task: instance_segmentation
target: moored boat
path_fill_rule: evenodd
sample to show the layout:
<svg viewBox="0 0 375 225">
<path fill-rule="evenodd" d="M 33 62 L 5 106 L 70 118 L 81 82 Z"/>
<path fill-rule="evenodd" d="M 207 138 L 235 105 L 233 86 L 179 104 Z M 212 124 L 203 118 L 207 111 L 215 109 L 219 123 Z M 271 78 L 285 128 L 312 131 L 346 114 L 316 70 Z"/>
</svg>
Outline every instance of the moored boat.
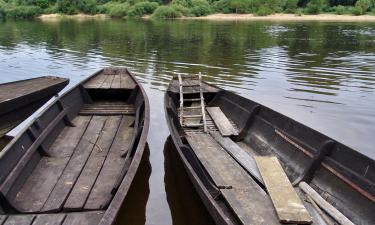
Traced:
<svg viewBox="0 0 375 225">
<path fill-rule="evenodd" d="M 0 224 L 91 224 L 97 224 L 106 225 L 113 224 L 124 200 L 137 170 L 144 150 L 149 126 L 149 106 L 148 99 L 142 87 L 126 68 L 111 67 L 100 70 L 57 98 L 50 104 L 17 135 L 4 149 L 0 154 Z"/>
<path fill-rule="evenodd" d="M 44 76 L 35 78 L 0 84 L 0 138 L 4 136 L 9 131 L 32 114 L 34 112 L 65 87 L 69 83 L 69 79 L 51 76 Z"/>
<path fill-rule="evenodd" d="M 374 160 L 294 120 L 258 103 L 190 76 L 181 76 L 172 79 L 165 95 L 165 113 L 170 132 L 178 153 L 194 186 L 208 210 L 217 224 L 278 224 L 283 223 L 304 224 L 375 224 L 375 192 L 374 188 L 375 174 L 375 165 Z"/>
</svg>

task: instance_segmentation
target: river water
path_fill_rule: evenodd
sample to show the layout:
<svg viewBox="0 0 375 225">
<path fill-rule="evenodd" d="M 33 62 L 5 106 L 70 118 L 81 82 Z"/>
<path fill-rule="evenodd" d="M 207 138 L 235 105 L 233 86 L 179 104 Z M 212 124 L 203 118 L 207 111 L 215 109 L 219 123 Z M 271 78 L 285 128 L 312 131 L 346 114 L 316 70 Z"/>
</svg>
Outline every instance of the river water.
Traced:
<svg viewBox="0 0 375 225">
<path fill-rule="evenodd" d="M 63 20 L 46 22 L 36 21 L 0 22 L 0 83 L 43 75 L 54 75 L 71 78 L 70 86 L 78 82 L 102 67 L 111 65 L 128 67 L 143 84 L 149 96 L 151 107 L 151 125 L 148 140 L 148 146 L 139 171 L 120 215 L 118 224 L 153 224 L 157 225 L 172 224 L 182 225 L 193 224 L 212 224 L 211 219 L 196 194 L 181 164 L 170 140 L 163 109 L 163 95 L 169 81 L 174 74 L 179 73 L 188 74 L 201 72 L 207 81 L 256 101 L 284 114 L 333 138 L 374 159 L 375 155 L 375 63 L 375 23 L 325 22 L 241 22 L 173 21 L 160 22 L 150 21 L 97 20 L 87 21 Z"/>
</svg>

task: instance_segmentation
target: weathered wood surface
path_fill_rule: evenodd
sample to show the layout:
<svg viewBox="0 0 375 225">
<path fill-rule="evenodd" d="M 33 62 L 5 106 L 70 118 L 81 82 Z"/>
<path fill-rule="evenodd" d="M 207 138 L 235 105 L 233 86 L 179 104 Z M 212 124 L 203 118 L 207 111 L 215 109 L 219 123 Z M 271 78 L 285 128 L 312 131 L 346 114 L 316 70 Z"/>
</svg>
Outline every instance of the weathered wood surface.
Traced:
<svg viewBox="0 0 375 225">
<path fill-rule="evenodd" d="M 37 216 L 32 224 L 33 225 L 60 225 L 62 224 L 64 220 L 66 215 L 64 214 L 42 214 Z"/>
<path fill-rule="evenodd" d="M 270 196 L 278 216 L 280 222 L 285 223 L 308 224 L 312 223 L 312 219 L 290 182 L 278 160 L 276 157 L 262 156 L 256 156 L 255 159 L 256 162 L 263 179 L 268 192 Z"/>
<path fill-rule="evenodd" d="M 57 211 L 61 209 L 63 204 L 64 203 L 84 166 L 95 144 L 104 125 L 106 117 L 94 116 L 90 122 L 85 133 L 80 141 L 60 178 L 43 207 L 41 211 Z"/>
<path fill-rule="evenodd" d="M 112 71 L 104 71 L 86 82 L 84 85 L 85 88 L 90 89 L 133 89 L 137 86 L 135 82 L 132 78 L 127 72 L 126 70 L 114 70 Z"/>
<path fill-rule="evenodd" d="M 3 225 L 31 225 L 35 217 L 34 215 L 11 215 L 13 216 L 8 216 L 8 217 Z"/>
<path fill-rule="evenodd" d="M 42 77 L 31 79 L 19 81 L 8 83 L 0 84 L 0 107 L 4 103 L 28 95 L 59 84 L 63 84 L 63 88 L 68 83 L 67 79 L 57 77 L 49 76 L 45 76 L 47 77 Z M 54 92 L 56 93 L 62 89 L 60 88 Z"/>
<path fill-rule="evenodd" d="M 121 103 L 114 103 L 110 104 L 100 103 L 96 103 L 94 104 L 86 104 L 84 105 L 79 113 L 81 115 L 124 115 L 129 114 L 127 115 L 135 114 L 135 110 L 134 105 Z"/>
<path fill-rule="evenodd" d="M 168 91 L 174 92 L 175 93 L 179 93 L 179 83 L 177 79 L 173 79 L 169 87 Z M 213 92 L 214 93 L 219 91 L 220 90 L 212 86 L 205 84 L 207 83 L 202 82 L 202 91 L 205 93 L 209 92 Z M 184 87 L 184 93 L 188 94 L 191 93 L 199 93 L 199 86 L 197 90 L 197 87 Z M 191 84 L 199 81 L 188 81 L 189 84 Z M 186 80 L 183 82 L 186 83 Z"/>
<path fill-rule="evenodd" d="M 238 133 L 237 131 L 230 122 L 229 120 L 221 110 L 219 107 L 207 107 L 206 109 L 210 115 L 213 120 L 215 124 L 218 128 L 223 137 L 224 136 L 238 135 Z"/>
<path fill-rule="evenodd" d="M 111 146 L 118 129 L 120 123 L 121 117 L 119 116 L 115 116 L 113 117 L 109 117 L 106 122 L 98 140 L 95 145 L 88 160 L 70 194 L 65 204 L 64 203 L 64 208 L 68 210 L 78 210 L 82 209 L 90 192 L 99 173 L 106 158 L 108 152 Z"/>
<path fill-rule="evenodd" d="M 238 145 L 228 137 L 224 137 L 219 134 L 218 132 L 210 131 L 211 136 L 221 145 L 223 149 L 224 149 L 242 166 L 259 182 L 263 184 L 265 184 L 264 183 L 260 174 L 256 163 L 253 157 L 253 156 L 250 155 Z"/>
<path fill-rule="evenodd" d="M 100 220 L 103 216 L 103 212 L 97 211 L 99 212 L 91 212 L 79 213 L 75 213 L 67 214 L 67 215 L 64 221 L 63 225 L 89 225 L 98 224 Z"/>
<path fill-rule="evenodd" d="M 196 118 L 184 118 L 184 125 L 188 126 L 191 125 L 195 125 L 201 123 L 202 119 L 202 117 L 198 117 Z M 193 109 L 185 108 L 184 106 L 184 111 L 183 115 L 200 115 L 202 114 L 202 110 L 201 108 Z M 201 106 L 200 102 L 192 102 L 191 106 L 194 107 L 196 107 Z"/>
<path fill-rule="evenodd" d="M 340 224 L 345 225 L 354 225 L 354 223 L 352 222 L 344 215 L 329 203 L 325 200 L 312 188 L 306 183 L 302 181 L 299 185 L 299 187 L 309 196 L 310 196 L 313 201 L 326 212 L 332 217 Z"/>
<path fill-rule="evenodd" d="M 280 224 L 273 208 L 272 203 L 268 196 L 242 167 L 208 134 L 204 134 L 188 134 L 187 139 L 193 150 L 218 187 L 224 187 L 220 190 L 228 203 L 243 224 L 265 224 L 269 225 L 274 224 Z"/>
<path fill-rule="evenodd" d="M 134 129 L 130 127 L 134 122 L 135 117 L 131 116 L 123 116 L 120 126 L 117 132 L 112 145 L 98 177 L 85 204 L 84 209 L 102 209 L 106 207 L 114 195 L 111 192 L 125 163 L 125 158 L 120 156 L 125 152 L 129 146 L 131 141 L 134 134 Z"/>
</svg>

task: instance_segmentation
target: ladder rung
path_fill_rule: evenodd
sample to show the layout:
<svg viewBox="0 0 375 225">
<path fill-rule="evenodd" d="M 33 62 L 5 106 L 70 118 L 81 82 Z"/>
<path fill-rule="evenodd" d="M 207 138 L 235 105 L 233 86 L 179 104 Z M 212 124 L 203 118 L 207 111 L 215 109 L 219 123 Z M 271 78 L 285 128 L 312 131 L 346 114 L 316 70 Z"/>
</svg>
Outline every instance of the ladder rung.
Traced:
<svg viewBox="0 0 375 225">
<path fill-rule="evenodd" d="M 202 117 L 202 115 L 183 115 L 183 118 L 198 118 Z"/>
<path fill-rule="evenodd" d="M 198 84 L 181 84 L 181 86 L 186 87 L 200 87 L 200 85 Z"/>
<path fill-rule="evenodd" d="M 186 101 L 201 101 L 201 98 L 193 98 L 191 99 L 183 99 Z"/>
<path fill-rule="evenodd" d="M 184 107 L 184 109 L 200 109 L 203 107 L 201 106 L 188 106 Z"/>
<path fill-rule="evenodd" d="M 187 127 L 200 127 L 204 125 L 201 123 L 197 124 L 185 124 L 182 126 Z"/>
</svg>

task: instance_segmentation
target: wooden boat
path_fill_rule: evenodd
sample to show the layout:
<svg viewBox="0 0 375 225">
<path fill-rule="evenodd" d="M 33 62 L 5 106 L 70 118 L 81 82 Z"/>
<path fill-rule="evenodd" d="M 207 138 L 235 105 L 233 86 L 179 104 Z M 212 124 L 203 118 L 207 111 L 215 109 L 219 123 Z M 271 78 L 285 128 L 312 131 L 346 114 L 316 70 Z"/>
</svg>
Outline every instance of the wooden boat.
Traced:
<svg viewBox="0 0 375 225">
<path fill-rule="evenodd" d="M 117 214 L 126 196 L 140 162 L 144 149 L 149 126 L 149 105 L 147 97 L 142 87 L 126 68 L 106 68 L 97 72 L 56 99 L 18 135 L 10 142 L 0 154 L 0 224 L 4 225 L 13 224 L 85 224 L 89 225 L 98 224 L 104 225 L 113 224 Z"/>
<path fill-rule="evenodd" d="M 375 224 L 375 191 L 374 187 L 375 175 L 375 165 L 374 160 L 300 123 L 258 103 L 204 82 L 200 85 L 189 77 L 180 82 L 176 77 L 172 80 L 165 95 L 165 112 L 172 139 L 177 148 L 178 153 L 193 184 L 205 205 L 217 224 L 278 224 L 282 223 L 343 224 Z M 186 118 L 192 120 L 200 107 L 192 106 L 193 99 L 200 101 L 199 91 L 197 89 L 201 88 L 205 104 L 206 133 L 202 125 L 202 115 L 192 126 L 181 120 L 181 107 Z M 295 221 L 281 219 L 283 211 L 297 217 L 303 216 L 299 209 L 290 204 L 289 191 L 286 195 L 283 183 L 289 183 L 290 191 L 295 193 L 309 217 Z M 275 165 L 262 167 L 260 159 L 274 157 L 281 164 L 283 172 L 289 178 L 278 184 L 283 175 L 273 174 L 269 180 L 264 171 L 277 169 Z M 185 100 L 181 106 L 180 92 Z"/>
<path fill-rule="evenodd" d="M 28 117 L 50 99 L 54 95 L 55 95 L 65 87 L 69 83 L 68 79 L 50 76 L 41 77 L 0 84 L 0 138 L 4 136 L 6 133 Z"/>
</svg>

